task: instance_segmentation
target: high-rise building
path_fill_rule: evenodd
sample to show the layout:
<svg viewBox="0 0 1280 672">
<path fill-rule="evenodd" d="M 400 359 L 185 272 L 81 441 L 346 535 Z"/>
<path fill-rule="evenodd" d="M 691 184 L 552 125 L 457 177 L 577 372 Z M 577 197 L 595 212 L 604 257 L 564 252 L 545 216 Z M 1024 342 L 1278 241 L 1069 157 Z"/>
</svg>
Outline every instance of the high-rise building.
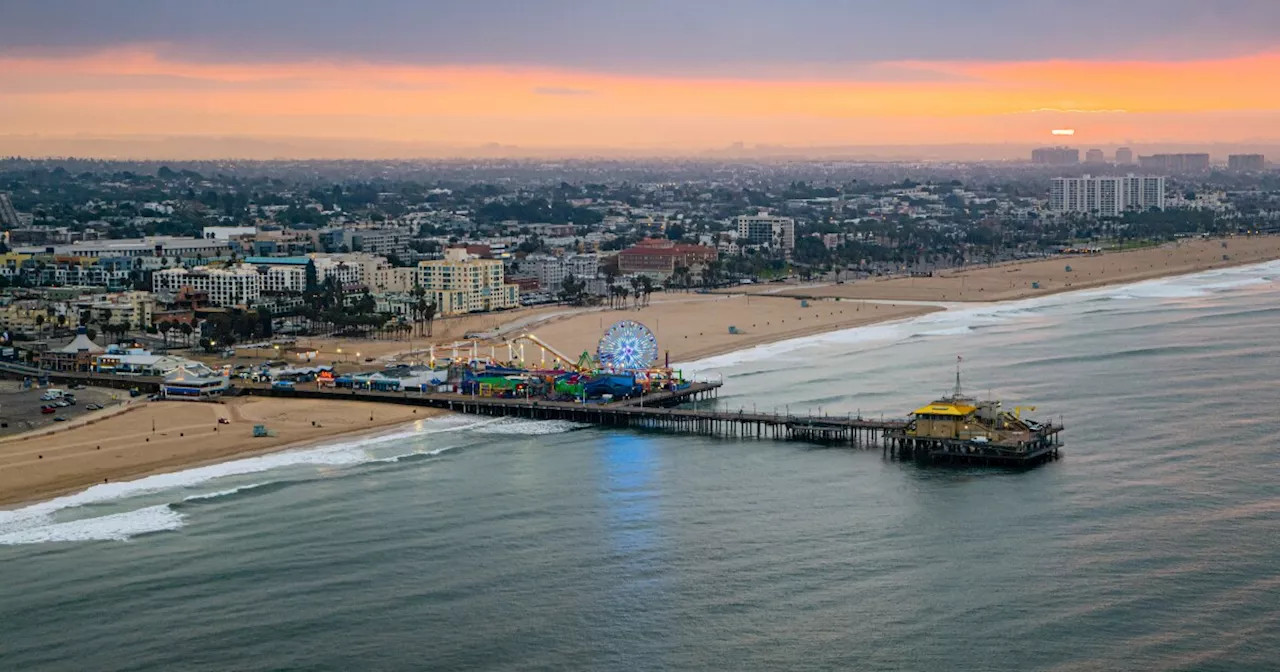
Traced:
<svg viewBox="0 0 1280 672">
<path fill-rule="evenodd" d="M 7 230 L 20 227 L 20 221 L 8 194 L 0 193 L 0 226 Z"/>
<path fill-rule="evenodd" d="M 1195 172 L 1206 171 L 1210 169 L 1210 155 L 1206 153 L 1184 153 L 1182 154 L 1159 154 L 1139 157 L 1139 163 L 1142 168 L 1167 172 Z"/>
<path fill-rule="evenodd" d="M 1230 170 L 1251 171 L 1260 171 L 1265 170 L 1266 164 L 1264 155 L 1260 154 L 1234 154 L 1228 156 L 1228 167 Z"/>
<path fill-rule="evenodd" d="M 1047 147 L 1033 150 L 1032 155 L 1032 162 L 1041 165 L 1074 165 L 1080 162 L 1079 149 L 1064 147 Z"/>
<path fill-rule="evenodd" d="M 445 251 L 445 259 L 419 262 L 420 286 L 427 292 L 428 300 L 435 303 L 439 315 L 449 315 L 507 309 L 519 307 L 519 286 L 505 283 L 504 265 L 502 261 L 481 259 L 469 255 L 464 248 L 451 248 Z"/>
<path fill-rule="evenodd" d="M 784 250 L 792 250 L 795 246 L 795 224 L 793 218 L 764 215 L 743 215 L 736 218 L 739 240 L 752 244 L 769 244 Z"/>
<path fill-rule="evenodd" d="M 1131 149 L 1126 147 L 1122 147 L 1117 149 L 1115 153 L 1115 163 L 1119 165 L 1129 165 L 1133 163 L 1133 153 Z"/>
<path fill-rule="evenodd" d="M 1127 211 L 1147 210 L 1152 208 L 1165 209 L 1165 178 L 1142 176 L 1110 177 L 1094 177 L 1086 175 L 1080 178 L 1056 178 L 1052 180 L 1049 201 L 1049 210 L 1060 213 L 1074 212 L 1113 217 L 1118 216 Z"/>
<path fill-rule="evenodd" d="M 1105 163 L 1105 157 L 1103 151 L 1100 149 L 1089 149 L 1086 153 L 1086 163 L 1097 164 Z"/>
</svg>

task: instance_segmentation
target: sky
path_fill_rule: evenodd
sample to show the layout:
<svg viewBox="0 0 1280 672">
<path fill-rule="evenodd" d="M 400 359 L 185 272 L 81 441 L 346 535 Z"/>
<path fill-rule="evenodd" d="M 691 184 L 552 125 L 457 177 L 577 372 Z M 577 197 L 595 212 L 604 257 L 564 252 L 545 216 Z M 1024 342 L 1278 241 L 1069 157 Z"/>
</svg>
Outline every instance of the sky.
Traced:
<svg viewBox="0 0 1280 672">
<path fill-rule="evenodd" d="M 1075 128 L 1074 145 L 1274 141 L 1280 134 L 1280 3 L 1275 0 L 1057 0 L 984 0 L 980 3 L 936 0 L 649 0 L 641 2 L 562 0 L 64 0 L 0 0 L 0 135 L 96 137 L 195 136 L 429 143 L 449 148 L 494 143 L 527 147 L 606 147 L 696 151 L 738 142 L 802 147 L 963 143 L 1053 143 L 1053 128 Z"/>
</svg>

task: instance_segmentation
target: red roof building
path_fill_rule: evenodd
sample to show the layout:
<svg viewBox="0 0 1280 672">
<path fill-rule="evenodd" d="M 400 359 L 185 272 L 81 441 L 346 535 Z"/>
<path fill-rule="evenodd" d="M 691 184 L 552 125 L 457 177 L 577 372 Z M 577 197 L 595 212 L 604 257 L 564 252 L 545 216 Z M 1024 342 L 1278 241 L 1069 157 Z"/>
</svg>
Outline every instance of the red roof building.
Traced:
<svg viewBox="0 0 1280 672">
<path fill-rule="evenodd" d="M 716 260 L 718 255 L 716 248 L 706 246 L 677 244 L 672 241 L 660 239 L 644 239 L 635 246 L 621 251 L 618 256 L 619 273 L 626 274 L 639 273 L 664 276 L 672 275 L 677 267 L 691 268 L 707 264 Z"/>
</svg>

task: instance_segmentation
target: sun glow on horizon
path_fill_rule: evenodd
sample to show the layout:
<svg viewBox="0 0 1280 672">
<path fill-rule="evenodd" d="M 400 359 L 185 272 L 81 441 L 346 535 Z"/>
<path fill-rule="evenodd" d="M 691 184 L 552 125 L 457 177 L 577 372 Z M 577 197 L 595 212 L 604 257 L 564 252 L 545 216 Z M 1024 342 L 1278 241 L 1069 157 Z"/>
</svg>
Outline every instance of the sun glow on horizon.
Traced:
<svg viewBox="0 0 1280 672">
<path fill-rule="evenodd" d="M 675 148 L 717 148 L 742 138 L 773 144 L 924 144 L 940 142 L 1031 142 L 1043 136 L 1046 118 L 1060 124 L 1087 113 L 1091 137 L 1203 141 L 1228 133 L 1236 137 L 1266 137 L 1280 127 L 1280 89 L 1258 85 L 1280 78 L 1280 54 L 1264 54 L 1228 59 L 1193 61 L 894 62 L 878 64 L 886 72 L 914 73 L 899 79 L 858 75 L 782 78 L 678 77 L 500 65 L 426 66 L 361 62 L 195 62 L 165 58 L 149 48 L 132 47 L 64 58 L 0 56 L 0 126 L 9 134 L 78 135 L 211 135 L 565 146 L 665 145 Z M 1053 136 L 1073 136 L 1073 126 L 1051 126 Z"/>
</svg>

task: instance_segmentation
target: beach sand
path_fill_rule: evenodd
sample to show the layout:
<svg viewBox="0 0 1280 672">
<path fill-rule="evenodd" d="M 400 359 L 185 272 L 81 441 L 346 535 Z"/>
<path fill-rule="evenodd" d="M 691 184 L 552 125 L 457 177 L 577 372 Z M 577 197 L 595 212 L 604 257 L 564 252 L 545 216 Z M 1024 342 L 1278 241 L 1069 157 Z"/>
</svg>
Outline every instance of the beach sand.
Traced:
<svg viewBox="0 0 1280 672">
<path fill-rule="evenodd" d="M 51 433 L 13 436 L 0 441 L 0 505 L 50 498 L 109 480 L 116 481 L 288 448 L 349 435 L 368 433 L 440 414 L 433 409 L 337 400 L 239 398 L 220 403 L 176 402 L 139 403 L 95 422 Z M 273 436 L 254 439 L 252 432 L 255 424 L 265 424 Z M 218 425 L 218 418 L 226 418 L 230 424 Z"/>
<path fill-rule="evenodd" d="M 467 333 L 505 329 L 508 333 L 489 342 L 500 343 L 517 333 L 533 333 L 574 360 L 583 350 L 593 352 L 606 327 L 626 318 L 646 324 L 658 337 L 660 350 L 676 364 L 769 343 L 921 315 L 940 308 L 918 305 L 893 305 L 892 301 L 1003 301 L 1198 272 L 1280 259 L 1280 237 L 1262 236 L 1210 240 L 1186 241 L 1157 248 L 948 271 L 932 278 L 904 278 L 801 287 L 772 284 L 738 288 L 727 294 L 655 293 L 647 307 L 621 310 L 548 307 L 436 321 L 433 342 L 444 343 L 462 339 Z M 89 425 L 58 428 L 47 434 L 30 433 L 0 440 L 0 505 L 49 498 L 108 480 L 122 480 L 357 434 L 429 417 L 437 410 L 336 400 L 246 398 L 211 404 L 173 402 L 141 403 L 110 416 L 106 411 Z M 359 367 L 376 368 L 409 348 L 409 341 L 366 341 L 315 339 L 325 352 L 319 361 L 346 360 L 350 369 L 356 354 L 379 360 Z M 266 424 L 276 436 L 256 439 L 251 436 L 253 424 Z M 536 346 L 526 345 L 526 357 L 538 357 Z M 830 297 L 813 299 L 803 308 L 799 297 Z M 426 339 L 414 340 L 415 349 L 425 348 Z M 218 417 L 228 417 L 230 425 L 217 425 Z M 729 334 L 730 325 L 741 333 Z"/>
<path fill-rule="evenodd" d="M 1147 280 L 1280 259 L 1280 236 L 1253 236 L 1224 239 L 1188 240 L 1156 247 L 1086 256 L 1069 256 L 985 267 L 971 267 L 962 271 L 944 271 L 932 277 L 857 280 L 844 283 L 789 288 L 777 285 L 762 285 L 732 290 L 784 296 L 829 297 L 872 300 L 988 302 L 1021 299 L 1057 293 Z"/>
<path fill-rule="evenodd" d="M 661 352 L 670 352 L 671 362 L 685 362 L 768 343 L 891 320 L 904 319 L 939 310 L 932 307 L 815 300 L 805 309 L 799 299 L 769 296 L 677 294 L 651 296 L 650 305 L 638 309 L 606 310 L 555 318 L 528 328 L 531 333 L 575 360 L 584 351 L 595 352 L 599 340 L 609 326 L 620 320 L 636 320 L 655 332 Z M 525 357 L 538 357 L 537 346 L 526 345 Z M 730 335 L 729 326 L 735 326 L 740 333 Z"/>
</svg>

